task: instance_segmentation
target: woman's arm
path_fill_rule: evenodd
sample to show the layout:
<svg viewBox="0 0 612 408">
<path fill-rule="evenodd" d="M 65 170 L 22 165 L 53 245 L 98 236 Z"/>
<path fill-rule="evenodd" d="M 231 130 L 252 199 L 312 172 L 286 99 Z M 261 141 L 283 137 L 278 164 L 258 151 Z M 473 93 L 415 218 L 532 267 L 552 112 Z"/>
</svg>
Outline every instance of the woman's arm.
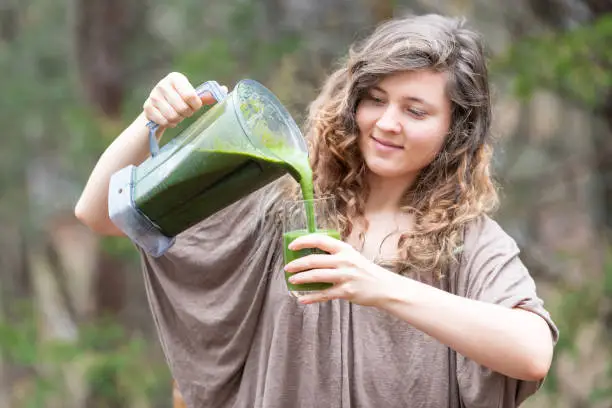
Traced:
<svg viewBox="0 0 612 408">
<path fill-rule="evenodd" d="M 110 219 L 108 212 L 108 189 L 111 176 L 117 171 L 131 164 L 138 165 L 144 161 L 149 155 L 148 135 L 147 121 L 152 120 L 160 126 L 157 134 L 158 140 L 166 127 L 174 127 L 186 117 L 190 116 L 205 103 L 211 103 L 215 100 L 209 95 L 200 98 L 193 87 L 185 76 L 179 73 L 171 73 L 157 84 L 144 104 L 144 110 L 131 125 L 126 128 L 112 143 L 101 156 L 91 174 L 82 194 L 75 207 L 75 214 L 77 218 L 95 232 L 104 235 L 123 235 Z"/>
<path fill-rule="evenodd" d="M 123 235 L 110 219 L 108 212 L 108 189 L 111 176 L 120 169 L 130 164 L 137 165 L 146 159 L 149 153 L 147 139 L 148 135 L 147 120 L 143 112 L 137 117 L 135 121 L 122 132 L 102 154 L 93 170 L 75 207 L 75 214 L 78 219 L 95 232 L 104 235 Z"/>
<path fill-rule="evenodd" d="M 539 380 L 545 377 L 550 367 L 553 353 L 553 342 L 550 328 L 545 320 L 536 314 L 519 308 L 511 308 L 461 297 L 402 276 L 398 276 L 397 282 L 390 289 L 386 298 L 382 299 L 378 306 L 452 348 L 465 357 L 493 370 L 514 378 L 531 381 Z"/>
<path fill-rule="evenodd" d="M 392 314 L 454 349 L 465 357 L 493 370 L 513 378 L 533 381 L 542 379 L 548 373 L 553 353 L 553 340 L 550 328 L 545 320 L 536 314 L 525 310 L 499 305 L 489 302 L 461 297 L 395 273 L 376 265 L 363 257 L 348 244 L 323 235 L 314 234 L 301 237 L 292 242 L 289 249 L 318 248 L 331 255 L 311 255 L 292 261 L 284 267 L 286 271 L 294 274 L 289 280 L 295 284 L 318 282 L 328 282 L 335 285 L 330 289 L 300 297 L 300 301 L 305 304 L 337 299 L 344 299 L 361 305 L 377 307 Z M 523 276 L 507 269 L 494 271 L 491 275 L 500 276 L 506 274 Z M 509 279 L 510 287 L 517 281 Z"/>
</svg>

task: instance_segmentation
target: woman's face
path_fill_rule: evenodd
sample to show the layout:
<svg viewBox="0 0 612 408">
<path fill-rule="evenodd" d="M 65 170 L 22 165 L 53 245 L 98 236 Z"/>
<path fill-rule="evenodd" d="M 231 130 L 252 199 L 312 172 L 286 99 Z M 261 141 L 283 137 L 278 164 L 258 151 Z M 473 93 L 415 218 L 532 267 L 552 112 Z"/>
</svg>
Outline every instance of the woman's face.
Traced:
<svg viewBox="0 0 612 408">
<path fill-rule="evenodd" d="M 356 119 L 359 131 L 358 143 L 368 169 L 377 176 L 387 178 L 415 178 L 419 171 L 429 165 L 441 148 L 449 129 L 451 117 L 451 103 L 446 94 L 447 77 L 445 73 L 420 70 L 394 74 L 383 79 L 367 93 L 357 106 Z"/>
</svg>

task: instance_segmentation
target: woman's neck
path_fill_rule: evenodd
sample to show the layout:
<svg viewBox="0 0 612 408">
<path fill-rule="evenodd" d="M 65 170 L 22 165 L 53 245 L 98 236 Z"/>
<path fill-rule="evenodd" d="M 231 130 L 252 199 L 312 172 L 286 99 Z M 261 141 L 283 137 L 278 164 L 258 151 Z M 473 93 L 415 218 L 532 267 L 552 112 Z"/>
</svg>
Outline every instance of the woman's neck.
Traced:
<svg viewBox="0 0 612 408">
<path fill-rule="evenodd" d="M 400 207 L 401 200 L 405 193 L 412 184 L 415 178 L 386 178 L 370 173 L 367 179 L 369 187 L 369 195 L 365 209 L 366 213 L 370 213 L 398 211 Z"/>
</svg>

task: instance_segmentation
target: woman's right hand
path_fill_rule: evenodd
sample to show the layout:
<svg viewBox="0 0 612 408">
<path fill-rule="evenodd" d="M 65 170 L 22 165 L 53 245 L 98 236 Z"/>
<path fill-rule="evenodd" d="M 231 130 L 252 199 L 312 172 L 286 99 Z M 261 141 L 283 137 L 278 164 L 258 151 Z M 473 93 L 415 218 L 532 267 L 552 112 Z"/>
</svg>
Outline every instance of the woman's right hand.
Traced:
<svg viewBox="0 0 612 408">
<path fill-rule="evenodd" d="M 147 119 L 154 122 L 159 125 L 159 129 L 174 128 L 184 119 L 191 116 L 201 108 L 205 104 L 211 104 L 215 102 L 214 98 L 208 92 L 200 97 L 185 75 L 177 72 L 172 72 L 160 81 L 153 89 L 143 106 L 144 113 Z"/>
</svg>

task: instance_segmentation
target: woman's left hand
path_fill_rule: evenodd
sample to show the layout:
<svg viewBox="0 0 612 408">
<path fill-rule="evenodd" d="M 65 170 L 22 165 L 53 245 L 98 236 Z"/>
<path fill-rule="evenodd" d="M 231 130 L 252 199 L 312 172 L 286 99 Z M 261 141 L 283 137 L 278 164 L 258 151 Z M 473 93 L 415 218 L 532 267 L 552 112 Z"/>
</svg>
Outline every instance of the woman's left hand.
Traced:
<svg viewBox="0 0 612 408">
<path fill-rule="evenodd" d="M 398 285 L 403 277 L 379 266 L 368 260 L 347 243 L 322 234 L 310 234 L 296 239 L 289 245 L 289 249 L 295 251 L 307 248 L 317 248 L 329 254 L 314 254 L 299 258 L 285 265 L 285 272 L 294 273 L 289 280 L 291 284 L 298 284 L 318 282 L 332 283 L 334 287 L 318 292 L 302 296 L 298 299 L 301 303 L 306 304 L 326 301 L 334 299 L 342 299 L 365 306 L 378 306 Z"/>
</svg>

